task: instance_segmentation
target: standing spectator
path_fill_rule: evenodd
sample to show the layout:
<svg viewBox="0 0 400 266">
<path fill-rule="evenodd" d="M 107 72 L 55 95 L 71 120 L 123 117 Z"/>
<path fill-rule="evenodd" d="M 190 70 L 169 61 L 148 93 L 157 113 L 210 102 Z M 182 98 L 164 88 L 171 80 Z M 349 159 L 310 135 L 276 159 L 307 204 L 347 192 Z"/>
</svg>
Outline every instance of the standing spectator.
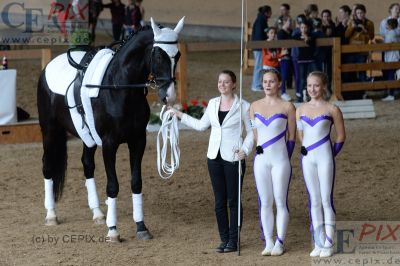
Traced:
<svg viewBox="0 0 400 266">
<path fill-rule="evenodd" d="M 292 39 L 300 40 L 304 41 L 307 46 L 298 48 L 298 58 L 299 78 L 299 82 L 300 86 L 296 88 L 297 102 L 301 102 L 305 101 L 306 95 L 303 91 L 306 87 L 306 80 L 308 74 L 316 69 L 314 54 L 315 50 L 315 38 L 312 36 L 310 31 L 311 27 L 307 21 L 303 21 L 300 25 L 300 32 L 295 34 Z"/>
<path fill-rule="evenodd" d="M 345 36 L 345 33 L 348 26 L 349 20 L 350 22 L 351 11 L 350 7 L 348 5 L 344 5 L 339 8 L 339 14 L 336 20 L 335 34 L 336 36 L 341 38 L 341 44 L 348 44 L 348 40 Z"/>
<path fill-rule="evenodd" d="M 316 18 L 318 18 L 319 12 L 318 6 L 315 4 L 309 4 L 304 11 L 304 15 L 306 16 L 307 20 L 309 20 L 309 25 L 312 26 L 312 20 Z M 309 30 L 312 31 L 312 29 Z"/>
<path fill-rule="evenodd" d="M 386 29 L 384 37 L 384 42 L 387 43 L 396 43 L 400 41 L 400 37 L 397 33 L 398 27 L 398 19 L 396 18 L 391 18 L 387 20 L 387 21 Z M 384 62 L 396 62 L 400 61 L 400 54 L 399 50 L 396 50 L 392 51 L 388 51 L 384 52 Z M 388 70 L 384 70 L 383 72 L 385 80 L 395 80 L 395 77 L 396 69 L 390 69 Z M 382 99 L 382 101 L 394 101 L 395 97 L 394 96 L 394 90 L 392 89 L 393 90 L 388 90 L 388 96 Z"/>
<path fill-rule="evenodd" d="M 112 21 L 112 25 L 113 37 L 114 41 L 118 41 L 121 40 L 123 27 L 125 20 L 125 5 L 120 2 L 122 1 L 118 0 L 112 0 L 112 2 L 108 4 L 103 5 L 104 8 L 109 8 L 111 13 Z"/>
<path fill-rule="evenodd" d="M 286 3 L 280 5 L 280 15 L 275 22 L 275 27 L 278 28 L 281 24 L 282 26 L 282 22 L 287 22 L 285 21 L 289 20 L 289 27 L 291 30 L 294 25 L 293 19 L 291 18 L 290 13 L 290 5 Z"/>
<path fill-rule="evenodd" d="M 141 24 L 142 18 L 142 14 L 140 10 L 140 7 L 136 5 L 135 0 L 130 0 L 128 1 L 129 5 L 126 6 L 124 27 L 126 32 L 125 34 L 128 35 L 139 30 L 142 26 Z"/>
<path fill-rule="evenodd" d="M 349 24 L 347 29 L 345 33 L 345 37 L 349 39 L 349 44 L 368 44 L 370 40 L 374 39 L 374 26 L 373 22 L 366 18 L 366 9 L 364 5 L 358 4 L 355 8 L 355 13 L 356 17 Z M 347 58 L 346 63 L 365 63 L 368 57 L 368 53 L 352 53 L 354 54 L 349 54 Z M 366 73 L 363 71 L 358 73 L 358 78 L 353 77 L 351 81 L 362 81 L 360 82 L 366 81 Z"/>
<path fill-rule="evenodd" d="M 283 51 L 281 50 L 283 49 L 275 48 L 266 48 L 262 49 L 262 54 L 263 70 L 270 69 L 274 69 L 278 71 L 279 73 L 280 69 L 279 61 L 287 52 L 287 50 Z M 275 27 L 269 27 L 266 32 L 268 42 L 276 40 L 276 36 L 277 30 Z"/>
<path fill-rule="evenodd" d="M 145 24 L 144 20 L 145 16 L 145 10 L 142 4 L 143 2 L 143 0 L 136 0 L 135 3 L 136 6 L 138 6 L 141 14 L 141 20 L 140 22 L 143 27 Z"/>
<path fill-rule="evenodd" d="M 398 3 L 394 3 L 389 6 L 389 16 L 381 21 L 379 31 L 380 29 L 380 35 L 385 38 L 387 30 L 387 20 L 391 19 L 395 19 L 399 22 L 397 23 L 400 24 L 400 20 L 399 16 L 400 10 L 400 6 Z M 397 27 L 394 29 L 397 35 L 400 35 L 400 28 Z"/>
<path fill-rule="evenodd" d="M 328 38 L 333 37 L 336 35 L 335 32 L 335 24 L 332 19 L 332 14 L 330 10 L 326 9 L 325 9 L 321 12 L 322 28 L 326 38 L 327 36 Z"/>
<path fill-rule="evenodd" d="M 266 6 L 259 7 L 257 16 L 253 24 L 252 33 L 252 41 L 262 41 L 266 39 L 265 35 L 265 31 L 268 27 L 268 19 L 272 16 L 272 11 L 270 6 L 264 5 Z M 261 72 L 262 70 L 262 49 L 253 49 L 254 65 L 253 75 L 251 89 L 253 91 L 263 91 L 261 82 L 262 76 Z"/>
<path fill-rule="evenodd" d="M 290 95 L 286 93 L 286 86 L 291 83 L 292 79 L 291 78 L 291 52 L 289 48 L 288 51 L 281 59 L 280 62 L 280 69 L 282 80 L 280 88 L 281 92 L 281 98 L 286 101 L 290 101 L 291 100 L 291 96 Z M 291 30 L 290 26 L 291 24 L 291 20 L 287 19 L 283 20 L 278 23 L 279 29 L 277 33 L 277 39 L 280 40 L 286 40 L 291 39 Z"/>
<path fill-rule="evenodd" d="M 326 47 L 320 47 L 316 46 L 314 52 L 316 70 L 321 71 L 323 71 L 326 67 L 327 51 Z M 322 21 L 320 18 L 316 18 L 312 20 L 312 26 L 313 30 L 311 34 L 312 37 L 316 40 L 320 38 L 325 38 L 326 36 L 323 30 L 322 25 Z"/>
<path fill-rule="evenodd" d="M 293 47 L 291 50 L 291 56 L 293 71 L 294 80 L 297 98 L 298 98 L 302 95 L 301 94 L 297 92 L 301 90 L 300 86 L 301 86 L 300 82 L 299 65 L 298 63 L 299 49 L 298 47 Z M 296 17 L 296 22 L 295 27 L 292 32 L 292 38 L 301 34 L 300 28 L 300 24 L 308 22 L 304 14 L 301 14 Z"/>
<path fill-rule="evenodd" d="M 103 8 L 102 0 L 92 0 L 94 1 L 89 1 L 89 27 L 91 35 L 91 42 L 94 42 L 95 40 L 95 34 L 98 18 Z"/>
</svg>

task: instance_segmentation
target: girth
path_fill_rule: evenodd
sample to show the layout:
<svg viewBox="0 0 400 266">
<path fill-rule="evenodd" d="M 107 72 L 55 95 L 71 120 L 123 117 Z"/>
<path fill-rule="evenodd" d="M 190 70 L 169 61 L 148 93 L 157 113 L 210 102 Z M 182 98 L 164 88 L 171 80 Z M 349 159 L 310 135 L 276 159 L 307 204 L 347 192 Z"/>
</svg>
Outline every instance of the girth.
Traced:
<svg viewBox="0 0 400 266">
<path fill-rule="evenodd" d="M 90 63 L 96 54 L 101 48 L 90 49 L 90 50 L 80 47 L 72 48 L 67 51 L 67 55 L 68 61 L 72 67 L 77 68 L 77 73 L 74 79 L 73 92 L 75 102 L 75 106 L 71 106 L 67 105 L 70 109 L 75 107 L 82 118 L 82 127 L 84 126 L 85 122 L 84 116 L 85 114 L 81 98 L 81 92 L 82 82 L 86 71 Z M 71 52 L 76 51 L 83 51 L 87 50 L 85 54 L 79 63 L 79 64 L 74 61 L 71 55 Z M 67 92 L 64 98 L 67 104 Z"/>
</svg>

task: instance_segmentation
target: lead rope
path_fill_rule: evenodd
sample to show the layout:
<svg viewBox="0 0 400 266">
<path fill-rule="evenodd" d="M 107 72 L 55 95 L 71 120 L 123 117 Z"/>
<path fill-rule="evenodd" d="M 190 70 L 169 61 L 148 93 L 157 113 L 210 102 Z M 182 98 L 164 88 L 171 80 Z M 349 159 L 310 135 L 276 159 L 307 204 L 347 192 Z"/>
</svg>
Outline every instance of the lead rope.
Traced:
<svg viewBox="0 0 400 266">
<path fill-rule="evenodd" d="M 160 118 L 162 123 L 157 136 L 157 167 L 159 175 L 163 179 L 169 179 L 173 174 L 179 167 L 180 150 L 179 147 L 179 138 L 178 121 L 176 116 L 173 111 L 169 110 L 165 110 L 166 106 L 164 105 L 161 110 L 160 114 Z M 167 156 L 168 146 L 170 146 L 170 162 L 167 162 Z M 162 148 L 160 153 L 160 151 L 160 135 L 162 139 Z"/>
</svg>

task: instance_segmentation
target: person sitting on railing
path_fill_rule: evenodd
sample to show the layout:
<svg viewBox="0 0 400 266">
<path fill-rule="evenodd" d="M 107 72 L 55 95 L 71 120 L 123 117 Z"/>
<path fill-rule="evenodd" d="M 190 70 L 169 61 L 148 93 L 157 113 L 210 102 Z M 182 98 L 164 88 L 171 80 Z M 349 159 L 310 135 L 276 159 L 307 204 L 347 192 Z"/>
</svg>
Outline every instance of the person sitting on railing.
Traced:
<svg viewBox="0 0 400 266">
<path fill-rule="evenodd" d="M 387 20 L 386 28 L 387 26 L 386 32 L 385 30 L 384 41 L 386 43 L 396 43 L 400 42 L 400 38 L 398 34 L 397 35 L 398 24 L 398 20 L 395 18 L 391 18 Z M 384 52 L 384 62 L 396 62 L 400 61 L 400 54 L 399 50 L 394 50 L 392 51 L 388 51 Z M 383 72 L 385 80 L 395 80 L 395 77 L 396 69 L 389 69 L 387 70 L 383 70 Z M 395 99 L 394 94 L 394 90 L 392 89 L 393 90 L 388 90 L 388 94 L 384 99 L 383 97 L 382 101 L 394 101 Z"/>
<path fill-rule="evenodd" d="M 366 18 L 366 9 L 364 5 L 358 4 L 355 8 L 355 13 L 356 17 L 351 20 L 345 33 L 345 37 L 349 39 L 349 44 L 356 44 L 361 45 L 368 44 L 370 40 L 374 39 L 374 23 L 370 20 Z M 368 57 L 368 53 L 354 53 L 348 54 L 345 58 L 345 63 L 365 63 Z M 363 82 L 367 80 L 365 71 L 360 71 L 362 72 L 358 72 L 358 79 L 355 75 L 348 81 L 352 82 L 356 81 Z M 348 95 L 352 98 L 358 98 L 362 95 L 364 99 L 366 95 L 362 92 L 354 93 L 353 91 L 352 95 Z M 358 93 L 363 93 L 359 96 Z"/>
</svg>

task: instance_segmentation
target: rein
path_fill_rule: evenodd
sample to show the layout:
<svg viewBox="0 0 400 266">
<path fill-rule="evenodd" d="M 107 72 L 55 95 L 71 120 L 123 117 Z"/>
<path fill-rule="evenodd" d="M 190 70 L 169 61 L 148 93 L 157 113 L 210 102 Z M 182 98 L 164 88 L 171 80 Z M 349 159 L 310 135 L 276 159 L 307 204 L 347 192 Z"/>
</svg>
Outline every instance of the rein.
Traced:
<svg viewBox="0 0 400 266">
<path fill-rule="evenodd" d="M 151 72 L 149 76 L 148 82 L 144 83 L 127 84 L 121 85 L 114 84 L 110 85 L 104 85 L 86 84 L 85 86 L 88 88 L 111 89 L 117 90 L 118 89 L 128 89 L 145 88 L 149 87 L 153 89 L 157 89 L 159 87 L 156 81 L 176 82 L 176 76 L 168 77 L 157 77 L 152 73 L 154 73 L 152 61 L 152 55 L 150 61 L 151 68 Z M 77 48 L 72 48 L 68 50 L 67 55 L 69 63 L 76 69 L 81 70 L 88 67 L 86 65 L 81 65 L 75 62 L 72 57 L 70 53 L 77 50 Z M 154 41 L 154 44 L 177 44 L 179 41 Z M 118 41 L 113 43 L 108 47 L 111 47 L 116 44 L 122 41 Z M 172 58 L 180 58 L 180 52 Z M 154 46 L 151 54 L 153 55 L 154 51 Z M 175 74 L 175 68 L 173 72 Z M 179 60 L 174 60 L 177 62 Z M 176 67 L 176 62 L 175 66 Z"/>
</svg>

